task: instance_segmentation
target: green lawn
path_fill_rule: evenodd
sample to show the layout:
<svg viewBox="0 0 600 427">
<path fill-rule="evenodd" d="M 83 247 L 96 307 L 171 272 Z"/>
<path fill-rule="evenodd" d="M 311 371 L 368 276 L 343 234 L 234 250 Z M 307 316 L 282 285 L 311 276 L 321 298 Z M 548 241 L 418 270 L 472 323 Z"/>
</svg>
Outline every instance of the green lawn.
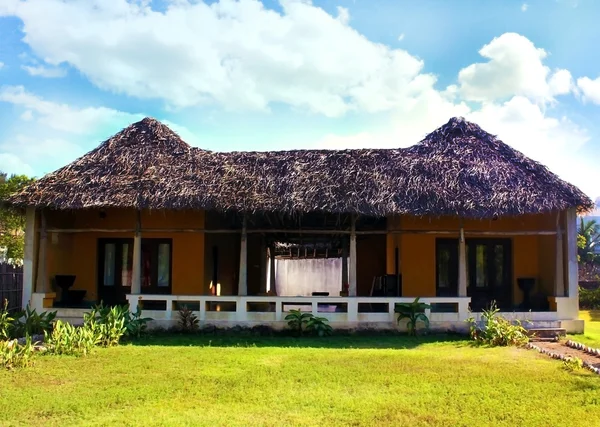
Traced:
<svg viewBox="0 0 600 427">
<path fill-rule="evenodd" d="M 580 318 L 585 320 L 585 329 L 584 334 L 570 335 L 569 338 L 595 348 L 600 348 L 600 310 L 592 310 L 590 311 L 580 311 Z"/>
<path fill-rule="evenodd" d="M 137 344 L 99 350 L 86 358 L 49 356 L 37 358 L 33 368 L 10 372 L 0 370 L 0 425 L 280 425 L 435 425 L 578 426 L 600 425 L 600 379 L 586 371 L 566 372 L 560 363 L 527 350 L 511 348 L 473 348 L 467 342 L 435 337 L 416 339 L 394 336 L 372 337 L 335 337 L 328 339 L 193 337 L 151 337 Z"/>
</svg>

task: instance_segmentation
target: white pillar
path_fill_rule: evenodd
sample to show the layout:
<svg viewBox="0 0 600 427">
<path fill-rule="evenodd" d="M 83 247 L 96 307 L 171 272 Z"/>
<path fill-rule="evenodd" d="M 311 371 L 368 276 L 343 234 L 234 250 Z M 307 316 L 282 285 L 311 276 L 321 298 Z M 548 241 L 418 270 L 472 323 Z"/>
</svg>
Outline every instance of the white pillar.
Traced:
<svg viewBox="0 0 600 427">
<path fill-rule="evenodd" d="M 467 297 L 467 283 L 466 248 L 466 244 L 464 234 L 464 229 L 461 224 L 460 230 L 459 243 L 458 263 L 459 261 L 458 274 L 458 297 Z"/>
<path fill-rule="evenodd" d="M 349 284 L 348 273 L 348 250 L 346 245 L 346 241 L 347 240 L 343 239 L 342 256 L 342 277 L 341 289 L 342 291 L 346 291 L 347 290 L 343 287 L 348 284 Z"/>
<path fill-rule="evenodd" d="M 566 247 L 567 253 L 567 273 L 566 275 L 568 283 L 567 287 L 568 297 L 577 301 L 578 301 L 578 272 L 577 249 L 577 216 L 575 208 L 571 208 L 567 211 L 566 218 L 566 239 L 567 243 Z"/>
<path fill-rule="evenodd" d="M 134 235 L 133 254 L 132 277 L 131 294 L 141 294 L 141 278 L 142 274 L 141 251 L 141 223 L 140 216 L 141 214 L 138 210 L 137 215 L 136 226 L 136 230 Z"/>
<path fill-rule="evenodd" d="M 31 296 L 34 291 L 34 280 L 36 244 L 36 235 L 37 231 L 36 226 L 36 212 L 34 207 L 27 207 L 26 212 L 25 239 L 23 270 L 23 280 L 22 303 L 23 308 L 31 304 Z"/>
<path fill-rule="evenodd" d="M 554 296 L 562 297 L 565 295 L 564 278 L 564 264 L 563 243 L 563 239 L 562 232 L 560 224 L 560 213 L 561 212 L 557 213 L 556 226 L 556 250 L 555 269 Z"/>
<path fill-rule="evenodd" d="M 238 283 L 238 296 L 247 296 L 247 230 L 246 217 L 244 216 L 242 228 L 240 250 L 239 278 Z"/>
<path fill-rule="evenodd" d="M 47 269 L 46 267 L 47 263 L 47 243 L 46 220 L 43 209 L 40 212 L 40 220 L 41 224 L 38 248 L 37 270 L 35 291 L 39 293 L 45 293 L 50 291 L 48 284 Z"/>
<path fill-rule="evenodd" d="M 349 296 L 353 297 L 357 295 L 357 262 L 356 239 L 356 219 L 353 214 L 352 218 L 350 239 L 349 272 L 348 271 L 349 279 Z"/>
<path fill-rule="evenodd" d="M 269 276 L 270 274 L 269 283 L 269 291 L 274 294 L 277 295 L 276 279 L 275 262 L 276 259 L 275 256 L 274 246 L 270 246 L 269 249 Z"/>
</svg>

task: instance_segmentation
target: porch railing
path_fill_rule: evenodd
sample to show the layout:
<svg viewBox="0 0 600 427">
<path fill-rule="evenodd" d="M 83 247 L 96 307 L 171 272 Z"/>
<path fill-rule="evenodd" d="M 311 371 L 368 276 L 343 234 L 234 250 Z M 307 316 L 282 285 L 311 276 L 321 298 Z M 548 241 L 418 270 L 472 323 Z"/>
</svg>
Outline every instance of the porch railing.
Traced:
<svg viewBox="0 0 600 427">
<path fill-rule="evenodd" d="M 414 301 L 414 298 L 402 297 L 323 297 L 273 296 L 217 296 L 130 294 L 126 296 L 132 310 L 136 310 L 138 305 L 156 320 L 175 320 L 178 309 L 185 305 L 195 312 L 201 322 L 225 322 L 259 324 L 283 322 L 290 309 L 300 309 L 328 319 L 332 323 L 352 323 L 365 322 L 369 323 L 394 322 L 396 318 L 394 311 L 395 303 L 408 303 Z M 426 297 L 419 300 L 432 305 L 432 309 L 427 309 L 426 314 L 431 321 L 464 321 L 469 315 L 470 297 Z"/>
</svg>

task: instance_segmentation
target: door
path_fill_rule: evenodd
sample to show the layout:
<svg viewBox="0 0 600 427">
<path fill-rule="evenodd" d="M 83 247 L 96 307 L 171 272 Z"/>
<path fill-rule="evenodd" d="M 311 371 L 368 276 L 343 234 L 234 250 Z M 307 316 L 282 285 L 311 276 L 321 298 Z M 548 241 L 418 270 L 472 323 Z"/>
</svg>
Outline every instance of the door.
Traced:
<svg viewBox="0 0 600 427">
<path fill-rule="evenodd" d="M 492 301 L 495 301 L 500 309 L 510 309 L 512 305 L 512 273 L 511 268 L 512 252 L 510 239 L 466 239 L 467 287 L 467 294 L 471 299 L 471 309 L 476 312 L 488 307 Z M 436 296 L 458 296 L 458 239 L 436 239 Z"/>
<path fill-rule="evenodd" d="M 133 265 L 133 239 L 98 239 L 98 291 L 99 299 L 108 305 L 125 304 L 127 294 L 131 293 Z M 170 239 L 142 239 L 141 252 L 141 292 L 148 294 L 169 294 L 171 290 L 171 267 L 172 245 Z"/>
</svg>

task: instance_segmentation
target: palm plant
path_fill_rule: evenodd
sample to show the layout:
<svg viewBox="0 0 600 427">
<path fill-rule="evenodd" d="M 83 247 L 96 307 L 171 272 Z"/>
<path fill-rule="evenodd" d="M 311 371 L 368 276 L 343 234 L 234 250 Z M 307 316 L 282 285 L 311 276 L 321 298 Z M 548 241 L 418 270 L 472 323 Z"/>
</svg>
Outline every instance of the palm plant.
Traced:
<svg viewBox="0 0 600 427">
<path fill-rule="evenodd" d="M 580 243 L 578 246 L 578 254 L 580 262 L 585 263 L 600 263 L 600 224 L 598 224 L 596 220 L 585 220 L 584 218 L 580 218 L 580 222 L 578 230 L 578 239 Z"/>
<path fill-rule="evenodd" d="M 422 322 L 427 329 L 429 326 L 429 320 L 424 310 L 432 308 L 429 304 L 419 302 L 419 296 L 411 303 L 397 303 L 395 306 L 395 311 L 398 315 L 397 321 L 399 325 L 404 319 L 407 319 L 407 330 L 409 335 L 416 336 L 417 332 L 417 326 L 418 322 Z"/>
</svg>

